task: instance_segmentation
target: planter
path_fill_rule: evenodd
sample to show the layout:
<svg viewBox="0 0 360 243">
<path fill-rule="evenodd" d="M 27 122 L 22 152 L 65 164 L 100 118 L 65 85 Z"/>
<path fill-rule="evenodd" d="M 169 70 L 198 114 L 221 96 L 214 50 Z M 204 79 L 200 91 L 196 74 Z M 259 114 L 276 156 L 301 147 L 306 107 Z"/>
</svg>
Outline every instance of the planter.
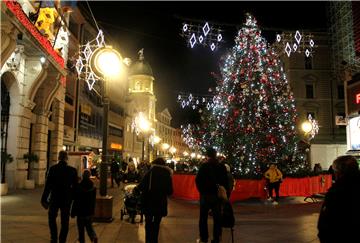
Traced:
<svg viewBox="0 0 360 243">
<path fill-rule="evenodd" d="M 1 183 L 0 186 L 1 184 L 0 188 L 1 196 L 6 195 L 7 195 L 8 191 L 8 184 L 6 183 Z"/>
<path fill-rule="evenodd" d="M 27 189 L 34 189 L 35 187 L 35 181 L 30 179 L 31 180 L 25 180 L 24 188 Z"/>
</svg>

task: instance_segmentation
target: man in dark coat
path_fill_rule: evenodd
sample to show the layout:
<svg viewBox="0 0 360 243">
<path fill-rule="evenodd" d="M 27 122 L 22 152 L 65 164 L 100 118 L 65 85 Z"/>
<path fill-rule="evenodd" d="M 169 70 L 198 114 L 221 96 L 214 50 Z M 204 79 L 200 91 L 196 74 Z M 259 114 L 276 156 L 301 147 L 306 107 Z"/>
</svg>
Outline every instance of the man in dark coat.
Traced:
<svg viewBox="0 0 360 243">
<path fill-rule="evenodd" d="M 81 182 L 77 186 L 73 205 L 71 211 L 71 217 L 77 216 L 77 225 L 78 229 L 79 239 L 78 239 L 80 243 L 85 243 L 85 227 L 91 241 L 97 243 L 97 237 L 92 225 L 93 216 L 95 212 L 96 194 L 96 189 L 93 183 L 90 178 L 91 174 L 89 170 L 84 170 L 83 174 L 83 178 Z"/>
<path fill-rule="evenodd" d="M 48 172 L 47 176 L 44 190 L 42 195 L 41 202 L 42 206 L 46 209 L 48 209 L 48 218 L 51 237 L 51 242 L 53 243 L 58 242 L 58 236 L 56 219 L 58 214 L 59 208 L 61 213 L 61 229 L 59 237 L 59 243 L 65 243 L 67 237 L 69 225 L 70 208 L 73 200 L 74 195 L 74 191 L 77 185 L 77 173 L 76 169 L 68 165 L 67 166 L 68 156 L 66 151 L 60 151 L 58 157 L 59 161 L 58 164 L 51 166 Z"/>
<path fill-rule="evenodd" d="M 111 168 L 110 167 L 111 175 L 111 187 L 114 187 L 114 179 L 119 188 L 120 183 L 119 178 L 119 166 L 116 160 L 114 159 L 112 159 Z"/>
<path fill-rule="evenodd" d="M 353 156 L 340 156 L 334 161 L 332 165 L 335 175 L 335 182 L 328 191 L 321 209 L 318 222 L 318 236 L 321 243 L 337 243 L 358 242 L 359 238 L 358 227 L 359 229 L 360 209 L 359 205 L 360 199 L 360 173 L 358 164 L 356 160 Z"/>
<path fill-rule="evenodd" d="M 166 165 L 165 159 L 158 158 L 152 162 L 152 167 L 144 177 L 136 189 L 143 193 L 143 208 L 145 216 L 145 221 L 146 243 L 158 243 L 158 237 L 160 224 L 162 217 L 167 216 L 167 197 L 173 193 L 171 171 Z"/>
<path fill-rule="evenodd" d="M 207 223 L 209 210 L 212 210 L 214 224 L 213 225 L 213 238 L 212 243 L 216 243 L 220 242 L 221 232 L 221 199 L 218 198 L 217 191 L 219 185 L 223 186 L 229 192 L 229 185 L 228 181 L 226 168 L 224 164 L 219 163 L 216 157 L 217 153 L 213 148 L 208 148 L 206 152 L 208 159 L 206 162 L 201 165 L 195 180 L 197 188 L 200 194 L 200 215 L 199 224 L 200 238 L 200 242 L 208 242 L 208 227 Z"/>
</svg>

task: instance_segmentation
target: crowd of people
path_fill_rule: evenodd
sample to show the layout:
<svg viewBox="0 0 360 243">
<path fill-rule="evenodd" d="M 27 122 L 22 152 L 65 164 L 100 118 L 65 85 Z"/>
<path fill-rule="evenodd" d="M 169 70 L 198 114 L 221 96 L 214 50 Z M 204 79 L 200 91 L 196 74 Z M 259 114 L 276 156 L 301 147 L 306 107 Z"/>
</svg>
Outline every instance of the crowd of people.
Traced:
<svg viewBox="0 0 360 243">
<path fill-rule="evenodd" d="M 69 217 L 76 217 L 78 232 L 78 239 L 80 243 L 85 242 L 85 229 L 92 242 L 99 241 L 92 225 L 93 217 L 95 212 L 96 194 L 96 189 L 90 177 L 92 173 L 88 170 L 83 170 L 82 179 L 78 184 L 77 170 L 67 164 L 68 158 L 66 151 L 60 151 L 57 164 L 51 167 L 48 172 L 44 189 L 41 199 L 42 206 L 48 210 L 48 218 L 51 242 L 66 242 L 69 226 Z M 360 197 L 360 171 L 356 159 L 352 156 L 340 156 L 333 162 L 331 167 L 334 178 L 334 183 L 326 194 L 320 213 L 318 224 L 318 236 L 321 243 L 329 243 L 352 242 L 356 237 L 357 222 L 360 217 L 360 212 L 358 204 Z M 111 186 L 114 186 L 114 181 L 119 187 L 120 183 L 139 183 L 134 189 L 141 194 L 142 210 L 145 216 L 145 233 L 146 243 L 157 243 L 161 221 L 163 217 L 167 216 L 167 198 L 173 194 L 172 179 L 173 169 L 168 166 L 163 158 L 158 158 L 151 162 L 143 161 L 136 166 L 132 159 L 119 165 L 114 159 L 111 164 Z M 209 148 L 206 152 L 207 159 L 201 164 L 195 179 L 196 186 L 200 196 L 199 236 L 198 243 L 204 243 L 209 241 L 208 224 L 208 216 L 213 215 L 213 234 L 211 243 L 217 243 L 221 241 L 223 218 L 222 212 L 224 205 L 228 200 L 235 185 L 235 181 L 232 175 L 230 166 L 219 161 L 216 156 L 216 150 Z M 274 162 L 264 173 L 268 195 L 268 200 L 278 205 L 280 185 L 284 176 Z M 61 225 L 60 234 L 58 234 L 56 220 L 59 210 L 61 217 Z M 314 170 L 320 171 L 317 164 Z M 272 195 L 275 190 L 275 197 Z"/>
</svg>

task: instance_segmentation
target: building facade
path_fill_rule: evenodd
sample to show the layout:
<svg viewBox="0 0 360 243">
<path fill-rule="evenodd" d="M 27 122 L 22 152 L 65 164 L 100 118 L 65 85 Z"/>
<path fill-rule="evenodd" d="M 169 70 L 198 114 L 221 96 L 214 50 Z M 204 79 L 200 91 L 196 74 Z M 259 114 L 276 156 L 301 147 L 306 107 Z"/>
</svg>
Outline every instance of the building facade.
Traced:
<svg viewBox="0 0 360 243">
<path fill-rule="evenodd" d="M 346 151 L 346 131 L 345 126 L 336 124 L 336 117 L 345 117 L 344 86 L 342 82 L 334 78 L 331 57 L 331 47 L 329 43 L 330 37 L 328 33 L 324 32 L 316 32 L 312 34 L 316 47 L 313 54 L 308 57 L 303 53 L 294 53 L 289 57 L 284 54 L 281 57 L 295 100 L 297 109 L 299 116 L 297 127 L 300 128 L 302 123 L 311 115 L 319 124 L 319 132 L 311 142 L 311 164 L 320 163 L 323 168 L 328 168 L 332 160 Z M 303 132 L 299 130 L 300 135 Z"/>
<path fill-rule="evenodd" d="M 2 110 L 1 133 L 2 140 L 1 147 L 2 152 L 6 152 L 12 155 L 15 161 L 6 165 L 6 181 L 10 188 L 23 188 L 29 186 L 34 182 L 40 185 L 44 183 L 46 170 L 57 161 L 57 154 L 63 147 L 66 74 L 66 66 L 68 46 L 68 32 L 66 28 L 70 14 L 68 6 L 51 3 L 42 6 L 41 3 L 30 1 L 1 1 L 1 56 Z M 40 160 L 36 163 L 32 163 L 29 176 L 27 169 L 28 165 L 24 159 L 26 153 L 36 154 Z M 60 24 L 56 25 L 54 19 L 60 19 Z"/>
</svg>

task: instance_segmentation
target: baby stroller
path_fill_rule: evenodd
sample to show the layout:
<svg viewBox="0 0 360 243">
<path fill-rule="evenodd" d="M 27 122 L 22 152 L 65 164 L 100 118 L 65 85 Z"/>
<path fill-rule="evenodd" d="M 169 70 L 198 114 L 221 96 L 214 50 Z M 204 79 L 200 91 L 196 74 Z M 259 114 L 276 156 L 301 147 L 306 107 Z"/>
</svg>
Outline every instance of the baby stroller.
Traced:
<svg viewBox="0 0 360 243">
<path fill-rule="evenodd" d="M 140 215 L 140 223 L 144 222 L 143 221 L 143 215 L 141 201 L 141 194 L 135 189 L 134 191 L 134 188 L 138 185 L 134 184 L 128 184 L 130 185 L 126 185 L 124 189 L 125 191 L 124 204 L 122 209 L 121 210 L 120 215 L 120 219 L 123 220 L 124 215 L 128 215 L 131 223 L 135 223 L 135 219 L 136 215 Z"/>
</svg>

